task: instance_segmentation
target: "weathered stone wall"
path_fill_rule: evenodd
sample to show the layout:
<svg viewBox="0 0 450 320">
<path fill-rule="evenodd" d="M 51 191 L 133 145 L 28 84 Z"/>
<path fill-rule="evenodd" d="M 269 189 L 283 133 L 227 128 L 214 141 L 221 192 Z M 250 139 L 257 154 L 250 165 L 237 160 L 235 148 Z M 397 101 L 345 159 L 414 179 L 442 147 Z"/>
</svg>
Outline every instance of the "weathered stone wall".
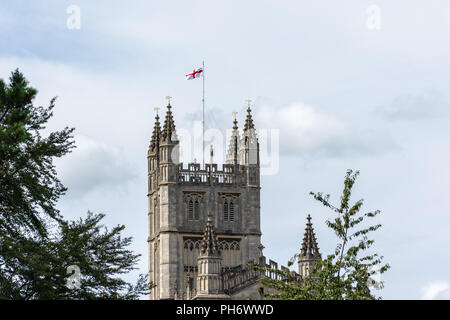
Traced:
<svg viewBox="0 0 450 320">
<path fill-rule="evenodd" d="M 264 300 L 266 299 L 263 294 L 263 293 L 268 294 L 276 294 L 277 292 L 275 289 L 268 287 L 264 285 L 259 282 L 255 282 L 255 283 L 244 288 L 232 294 L 231 297 L 232 300 Z"/>
<path fill-rule="evenodd" d="M 191 238 L 201 238 L 208 212 L 212 212 L 214 225 L 218 238 L 226 238 L 235 239 L 239 244 L 237 257 L 233 254 L 232 259 L 234 265 L 244 264 L 251 260 L 256 261 L 260 254 L 260 189 L 258 185 L 237 184 L 223 184 L 160 182 L 157 189 L 149 193 L 149 251 L 150 263 L 149 274 L 150 278 L 158 287 L 151 296 L 152 299 L 165 299 L 172 298 L 176 289 L 178 296 L 184 296 L 187 276 L 193 277 L 195 286 L 196 271 L 186 272 L 184 259 L 185 253 L 185 240 Z M 189 219 L 189 199 L 199 200 L 199 210 L 197 219 Z M 233 201 L 233 221 L 226 221 L 224 214 L 224 204 L 226 200 Z M 243 175 L 235 181 L 247 181 L 249 171 L 238 166 L 237 174 Z M 161 244 L 155 251 L 155 243 L 159 240 Z M 159 256 L 159 265 L 154 265 Z M 223 266 L 230 266 L 227 260 Z"/>
</svg>

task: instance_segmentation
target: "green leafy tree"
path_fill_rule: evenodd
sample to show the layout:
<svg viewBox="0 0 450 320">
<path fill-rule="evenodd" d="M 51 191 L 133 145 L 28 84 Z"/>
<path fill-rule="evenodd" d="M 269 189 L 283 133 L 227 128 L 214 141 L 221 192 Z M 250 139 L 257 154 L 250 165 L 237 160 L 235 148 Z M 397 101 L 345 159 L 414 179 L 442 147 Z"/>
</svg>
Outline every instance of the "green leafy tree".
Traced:
<svg viewBox="0 0 450 320">
<path fill-rule="evenodd" d="M 121 238 L 121 233 L 125 227 L 121 224 L 109 230 L 99 222 L 104 218 L 104 214 L 94 214 L 89 212 L 86 218 L 75 221 L 61 221 L 58 230 L 51 236 L 40 242 L 28 239 L 23 239 L 17 243 L 10 243 L 2 242 L 1 252 L 7 257 L 0 276 L 0 298 L 7 299 L 138 299 L 142 296 L 148 294 L 150 288 L 146 276 L 140 275 L 137 282 L 133 285 L 119 277 L 134 270 L 140 256 L 134 253 L 127 248 L 133 240 L 129 237 Z"/>
<path fill-rule="evenodd" d="M 381 274 L 389 270 L 389 265 L 383 263 L 383 257 L 371 250 L 374 240 L 368 238 L 369 234 L 379 229 L 381 224 L 360 227 L 361 223 L 380 214 L 379 210 L 364 213 L 360 213 L 363 203 L 363 198 L 350 205 L 351 192 L 359 171 L 348 170 L 345 177 L 343 194 L 339 206 L 331 205 L 330 200 L 330 195 L 319 192 L 310 194 L 325 207 L 330 209 L 335 213 L 335 217 L 326 221 L 327 226 L 334 232 L 338 240 L 334 252 L 315 264 L 308 277 L 302 279 L 292 273 L 279 270 L 268 269 L 278 275 L 278 279 L 263 278 L 262 282 L 266 285 L 275 289 L 279 293 L 266 296 L 273 299 L 306 299 L 310 300 L 377 299 L 370 288 L 383 288 L 383 283 L 372 278 L 376 273 Z M 292 265 L 299 255 L 295 255 L 288 264 Z"/>
</svg>

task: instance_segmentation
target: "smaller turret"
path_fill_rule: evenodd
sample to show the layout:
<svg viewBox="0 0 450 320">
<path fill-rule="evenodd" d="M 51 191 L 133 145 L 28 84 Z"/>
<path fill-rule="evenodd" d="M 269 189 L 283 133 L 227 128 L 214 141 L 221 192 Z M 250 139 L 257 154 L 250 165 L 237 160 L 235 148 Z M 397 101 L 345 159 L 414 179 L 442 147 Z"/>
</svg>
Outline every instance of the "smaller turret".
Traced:
<svg viewBox="0 0 450 320">
<path fill-rule="evenodd" d="M 259 145 L 254 124 L 253 122 L 250 105 L 247 109 L 247 114 L 244 127 L 243 133 L 240 142 L 239 152 L 240 156 L 240 165 L 259 165 Z"/>
<path fill-rule="evenodd" d="M 243 133 L 240 141 L 239 150 L 239 164 L 242 166 L 246 176 L 245 182 L 248 186 L 255 187 L 259 187 L 259 174 L 260 176 L 259 168 L 260 164 L 259 157 L 259 144 L 255 128 L 252 117 L 250 105 L 250 101 L 247 100 L 248 105 L 246 118 Z"/>
<path fill-rule="evenodd" d="M 193 299 L 230 299 L 230 297 L 223 293 L 223 287 L 221 269 L 221 258 L 217 240 L 213 224 L 212 223 L 212 215 L 209 213 L 200 247 L 200 253 L 198 257 L 197 295 Z"/>
<path fill-rule="evenodd" d="M 158 113 L 157 113 L 155 117 L 155 122 L 153 131 L 150 143 L 149 150 L 149 154 L 152 154 L 157 155 L 159 151 L 159 146 L 161 134 L 161 129 L 159 119 L 160 119 Z M 160 108 L 154 108 L 157 110 Z"/>
<path fill-rule="evenodd" d="M 156 113 L 154 128 L 149 147 L 148 152 L 148 173 L 149 193 L 153 192 L 157 186 L 158 177 L 159 159 L 159 147 L 161 131 L 159 119 L 159 115 Z M 156 107 L 155 110 L 159 110 Z"/>
<path fill-rule="evenodd" d="M 171 141 L 177 142 L 177 140 L 174 121 L 171 109 L 171 105 L 169 100 L 167 107 L 166 118 L 165 117 L 164 125 L 161 136 L 163 141 L 168 142 L 173 142 Z"/>
<path fill-rule="evenodd" d="M 159 152 L 160 178 L 162 183 L 171 182 L 176 182 L 177 176 L 177 167 L 179 163 L 179 142 L 176 134 L 174 121 L 171 109 L 172 108 L 169 100 L 165 119 L 163 128 L 161 132 L 159 146 Z"/>
<path fill-rule="evenodd" d="M 303 277 L 307 277 L 312 269 L 313 269 L 316 262 L 321 260 L 321 257 L 312 225 L 311 220 L 311 216 L 308 214 L 304 237 L 298 260 L 299 274 Z"/>
<path fill-rule="evenodd" d="M 232 164 L 237 165 L 238 163 L 238 155 L 239 143 L 240 139 L 239 132 L 237 124 L 238 124 L 236 117 L 236 112 L 233 112 L 234 118 L 232 132 L 226 158 L 226 163 L 228 164 Z"/>
<path fill-rule="evenodd" d="M 247 131 L 251 129 L 254 129 L 254 125 L 251 113 L 251 111 L 250 104 L 247 109 L 247 114 L 245 123 L 244 127 L 244 131 Z"/>
</svg>

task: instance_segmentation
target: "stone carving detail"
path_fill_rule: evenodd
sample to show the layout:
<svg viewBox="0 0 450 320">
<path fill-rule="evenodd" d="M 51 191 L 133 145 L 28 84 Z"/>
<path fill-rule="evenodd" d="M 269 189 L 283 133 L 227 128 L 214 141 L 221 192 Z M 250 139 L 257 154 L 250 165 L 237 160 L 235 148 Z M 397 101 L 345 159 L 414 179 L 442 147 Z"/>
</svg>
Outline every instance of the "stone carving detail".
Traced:
<svg viewBox="0 0 450 320">
<path fill-rule="evenodd" d="M 230 268 L 235 266 L 241 264 L 240 257 L 240 241 L 232 239 L 219 239 L 217 244 L 219 249 L 221 253 L 222 260 L 223 260 L 222 264 L 224 268 Z M 200 251 L 201 243 L 201 238 L 184 238 L 184 258 L 183 263 L 186 271 L 188 267 L 197 267 L 197 259 Z"/>
</svg>

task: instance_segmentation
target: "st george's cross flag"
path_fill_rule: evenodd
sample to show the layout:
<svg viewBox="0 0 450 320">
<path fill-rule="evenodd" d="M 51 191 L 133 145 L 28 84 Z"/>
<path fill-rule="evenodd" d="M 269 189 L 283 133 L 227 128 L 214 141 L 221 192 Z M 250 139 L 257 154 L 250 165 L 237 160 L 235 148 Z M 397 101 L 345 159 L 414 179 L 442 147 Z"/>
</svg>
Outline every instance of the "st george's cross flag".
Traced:
<svg viewBox="0 0 450 320">
<path fill-rule="evenodd" d="M 189 80 L 199 78 L 202 74 L 203 76 L 203 70 L 202 68 L 198 68 L 198 69 L 193 71 L 193 72 L 186 75 L 186 79 Z"/>
</svg>

